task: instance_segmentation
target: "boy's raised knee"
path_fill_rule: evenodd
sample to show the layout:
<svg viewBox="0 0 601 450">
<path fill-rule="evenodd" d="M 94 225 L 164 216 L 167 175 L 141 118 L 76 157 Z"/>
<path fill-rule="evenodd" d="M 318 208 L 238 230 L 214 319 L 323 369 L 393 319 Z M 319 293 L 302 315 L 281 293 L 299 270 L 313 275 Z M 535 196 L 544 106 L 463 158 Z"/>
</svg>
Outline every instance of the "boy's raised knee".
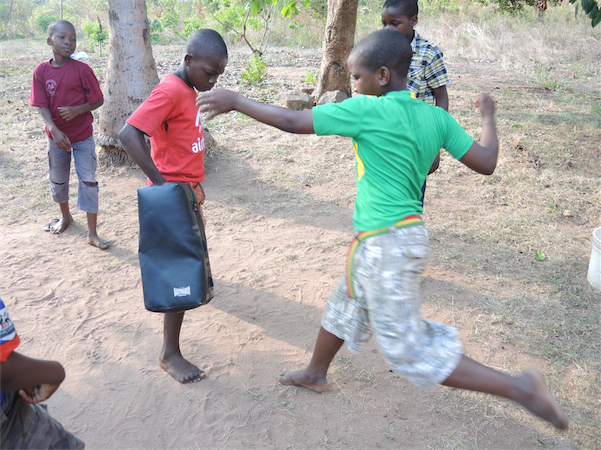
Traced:
<svg viewBox="0 0 601 450">
<path fill-rule="evenodd" d="M 98 184 L 98 182 L 88 182 L 84 181 L 83 183 L 87 186 L 92 187 L 96 187 Z"/>
</svg>

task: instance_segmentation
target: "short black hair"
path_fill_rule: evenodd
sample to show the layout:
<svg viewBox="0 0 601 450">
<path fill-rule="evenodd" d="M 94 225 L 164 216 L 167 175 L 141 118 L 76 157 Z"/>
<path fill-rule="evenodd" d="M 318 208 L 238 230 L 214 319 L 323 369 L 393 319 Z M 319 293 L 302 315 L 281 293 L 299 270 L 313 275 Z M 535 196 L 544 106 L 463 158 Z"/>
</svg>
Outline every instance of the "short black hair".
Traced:
<svg viewBox="0 0 601 450">
<path fill-rule="evenodd" d="M 75 28 L 73 24 L 68 21 L 64 20 L 55 20 L 48 25 L 47 30 L 48 37 L 51 38 L 55 32 L 55 29 L 59 26 L 67 26 L 73 29 L 74 33 L 75 32 Z"/>
<path fill-rule="evenodd" d="M 206 57 L 215 56 L 224 59 L 228 59 L 228 54 L 227 47 L 221 35 L 217 31 L 210 29 L 201 29 L 191 33 L 188 38 L 186 44 L 186 53 L 193 57 Z"/>
<path fill-rule="evenodd" d="M 381 29 L 370 34 L 357 43 L 350 53 L 349 58 L 356 58 L 356 62 L 361 66 L 368 70 L 375 72 L 383 66 L 403 77 L 407 76 L 413 53 L 409 40 L 403 34 L 391 29 Z"/>
<path fill-rule="evenodd" d="M 383 9 L 390 8 L 399 10 L 399 12 L 409 18 L 411 18 L 418 15 L 419 8 L 418 7 L 418 0 L 386 0 L 383 6 Z"/>
</svg>

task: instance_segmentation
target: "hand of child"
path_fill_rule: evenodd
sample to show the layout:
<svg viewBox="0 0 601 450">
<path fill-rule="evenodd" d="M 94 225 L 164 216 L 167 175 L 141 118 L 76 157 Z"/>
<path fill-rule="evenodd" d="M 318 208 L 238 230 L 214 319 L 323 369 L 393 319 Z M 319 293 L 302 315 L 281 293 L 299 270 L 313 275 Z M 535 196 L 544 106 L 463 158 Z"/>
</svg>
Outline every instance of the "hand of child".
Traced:
<svg viewBox="0 0 601 450">
<path fill-rule="evenodd" d="M 220 114 L 226 113 L 234 109 L 235 109 L 235 102 L 238 95 L 230 91 L 222 89 L 214 89 L 210 91 L 200 93 L 196 101 L 196 105 L 198 106 L 201 113 L 209 112 L 209 113 L 205 120 L 209 120 Z"/>
<path fill-rule="evenodd" d="M 475 102 L 475 106 L 480 109 L 482 116 L 494 115 L 495 109 L 495 103 L 493 99 L 488 95 L 484 93 L 481 93 Z"/>
<path fill-rule="evenodd" d="M 56 128 L 50 131 L 51 133 L 56 146 L 60 149 L 62 149 L 66 151 L 71 151 L 71 148 L 70 141 L 66 134 L 59 130 L 55 127 Z"/>
<path fill-rule="evenodd" d="M 200 195 L 198 197 L 200 205 L 204 205 L 205 199 L 205 193 L 203 188 L 201 184 L 199 183 L 198 182 L 198 187 L 200 191 Z"/>
<path fill-rule="evenodd" d="M 46 383 L 35 387 L 19 391 L 19 393 L 24 400 L 32 404 L 38 403 L 46 400 L 51 397 L 61 384 L 50 384 Z"/>
<path fill-rule="evenodd" d="M 77 106 L 67 106 L 63 107 L 59 107 L 57 108 L 61 117 L 65 120 L 68 121 L 72 120 L 81 114 L 80 108 Z"/>
</svg>

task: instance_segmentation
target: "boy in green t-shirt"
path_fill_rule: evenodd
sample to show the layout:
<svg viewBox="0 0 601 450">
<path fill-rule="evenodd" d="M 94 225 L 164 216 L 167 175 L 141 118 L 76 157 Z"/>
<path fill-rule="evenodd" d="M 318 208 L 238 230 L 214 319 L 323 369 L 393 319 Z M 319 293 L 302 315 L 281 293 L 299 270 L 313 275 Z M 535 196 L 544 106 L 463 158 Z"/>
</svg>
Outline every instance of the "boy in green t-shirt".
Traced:
<svg viewBox="0 0 601 450">
<path fill-rule="evenodd" d="M 313 356 L 308 366 L 302 370 L 282 373 L 277 380 L 283 384 L 303 386 L 321 393 L 327 388 L 326 377 L 329 365 L 345 341 L 351 351 L 358 352 L 373 333 L 380 350 L 389 366 L 418 387 L 425 388 L 437 384 L 494 394 L 516 401 L 558 428 L 567 429 L 568 420 L 548 391 L 543 376 L 536 370 L 530 370 L 517 377 L 508 376 L 478 363 L 463 355 L 457 331 L 454 327 L 421 319 L 420 282 L 430 254 L 428 235 L 421 218 L 421 188 L 433 161 L 442 147 L 470 168 L 482 174 L 491 174 L 496 167 L 498 147 L 494 118 L 494 101 L 484 93 L 475 101 L 483 116 L 482 135 L 479 143 L 470 138 L 447 112 L 412 98 L 406 87 L 407 73 L 412 56 L 411 45 L 402 34 L 387 28 L 371 34 L 358 43 L 349 56 L 348 65 L 355 82 L 355 89 L 360 95 L 338 104 L 326 104 L 307 111 L 295 111 L 259 103 L 225 90 L 218 90 L 201 94 L 197 100 L 201 112 L 210 112 L 208 119 L 225 112 L 236 110 L 267 124 L 292 133 L 327 135 L 331 134 L 352 137 L 356 158 L 357 197 L 353 219 L 356 236 L 352 243 L 346 270 L 326 304 Z"/>
</svg>

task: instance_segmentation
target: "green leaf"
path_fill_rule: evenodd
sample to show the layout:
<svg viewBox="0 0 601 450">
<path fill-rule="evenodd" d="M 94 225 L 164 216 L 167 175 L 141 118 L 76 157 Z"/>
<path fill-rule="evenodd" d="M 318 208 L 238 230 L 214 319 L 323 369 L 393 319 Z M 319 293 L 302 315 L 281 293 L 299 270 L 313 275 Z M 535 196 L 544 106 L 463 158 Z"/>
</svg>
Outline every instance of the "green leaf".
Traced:
<svg viewBox="0 0 601 450">
<path fill-rule="evenodd" d="M 259 5 L 257 1 L 251 1 L 250 4 L 250 12 L 252 15 L 256 15 L 258 13 L 259 9 Z"/>
<path fill-rule="evenodd" d="M 535 255 L 535 259 L 539 261 L 544 261 L 546 257 L 546 255 L 541 251 L 536 251 Z"/>
<path fill-rule="evenodd" d="M 599 10 L 595 18 L 592 19 L 592 27 L 596 27 L 601 21 L 601 10 Z"/>
</svg>

